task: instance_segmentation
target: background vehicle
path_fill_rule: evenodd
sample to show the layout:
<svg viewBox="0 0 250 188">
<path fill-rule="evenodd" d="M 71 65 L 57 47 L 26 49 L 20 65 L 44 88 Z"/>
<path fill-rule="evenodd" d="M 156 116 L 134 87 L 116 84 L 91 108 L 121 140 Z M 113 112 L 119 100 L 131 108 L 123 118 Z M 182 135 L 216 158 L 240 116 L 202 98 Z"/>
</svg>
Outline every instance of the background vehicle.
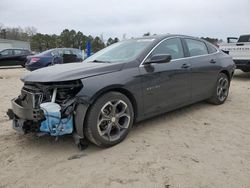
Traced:
<svg viewBox="0 0 250 188">
<path fill-rule="evenodd" d="M 78 144 L 86 138 L 91 142 L 102 147 L 109 147 L 119 143 L 127 136 L 134 122 L 140 121 L 205 99 L 214 104 L 223 104 L 228 97 L 230 82 L 234 72 L 235 64 L 230 56 L 220 51 L 213 45 L 197 38 L 177 35 L 165 35 L 163 36 L 155 36 L 124 41 L 114 44 L 98 52 L 84 61 L 84 63 L 67 64 L 44 68 L 25 75 L 22 79 L 24 85 L 20 96 L 12 100 L 12 107 L 15 117 L 13 121 L 14 128 L 25 132 L 32 131 L 38 131 L 45 132 L 53 136 L 74 133 Z"/>
<path fill-rule="evenodd" d="M 243 35 L 238 39 L 234 37 L 229 37 L 227 40 L 227 42 L 229 43 L 220 45 L 220 49 L 226 53 L 232 56 L 238 70 L 239 69 L 240 69 L 245 72 L 250 72 L 250 34 L 248 35 Z"/>
<path fill-rule="evenodd" d="M 20 65 L 24 67 L 25 65 L 26 60 L 27 56 L 31 55 L 31 52 L 29 50 L 21 49 L 6 49 L 0 52 L 0 66 L 9 66 Z"/>
<path fill-rule="evenodd" d="M 70 63 L 75 62 L 82 62 L 83 60 L 82 54 L 81 50 L 70 48 L 57 48 L 55 49 L 51 49 L 43 52 L 39 54 L 33 55 L 35 56 L 30 56 L 27 58 L 26 67 L 27 69 L 32 71 L 37 69 L 49 66 L 56 64 Z"/>
</svg>

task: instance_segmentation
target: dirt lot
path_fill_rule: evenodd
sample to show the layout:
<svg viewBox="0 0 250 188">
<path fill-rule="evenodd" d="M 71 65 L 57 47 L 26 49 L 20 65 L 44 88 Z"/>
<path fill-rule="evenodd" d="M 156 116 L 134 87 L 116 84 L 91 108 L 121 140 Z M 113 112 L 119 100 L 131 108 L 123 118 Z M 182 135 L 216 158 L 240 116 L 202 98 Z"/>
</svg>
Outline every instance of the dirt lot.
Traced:
<svg viewBox="0 0 250 188">
<path fill-rule="evenodd" d="M 102 187 L 133 187 L 192 188 L 200 187 L 205 188 L 216 187 L 221 188 L 250 187 L 250 74 L 245 74 L 241 72 L 237 72 L 232 82 L 230 95 L 226 103 L 220 106 L 214 106 L 202 102 L 137 124 L 124 142 L 112 148 L 106 149 L 99 149 L 92 145 L 87 150 L 80 152 L 75 146 L 70 136 L 62 137 L 57 142 L 51 137 L 38 138 L 34 135 L 18 135 L 11 127 L 11 123 L 5 114 L 10 105 L 10 100 L 19 94 L 22 84 L 19 77 L 27 71 L 19 69 L 0 69 L 0 187 Z"/>
</svg>

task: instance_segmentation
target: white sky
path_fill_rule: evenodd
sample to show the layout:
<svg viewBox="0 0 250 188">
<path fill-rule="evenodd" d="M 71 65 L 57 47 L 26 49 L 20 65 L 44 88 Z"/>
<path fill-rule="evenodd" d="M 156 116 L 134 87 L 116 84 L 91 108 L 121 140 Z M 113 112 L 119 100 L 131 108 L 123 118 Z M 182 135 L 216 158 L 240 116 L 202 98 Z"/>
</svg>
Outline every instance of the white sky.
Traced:
<svg viewBox="0 0 250 188">
<path fill-rule="evenodd" d="M 159 34 L 173 33 L 174 34 L 185 34 L 199 37 L 206 36 L 225 39 L 228 36 L 237 36 L 250 33 L 250 0 L 175 0 L 171 1 L 167 0 L 78 0 L 0 0 L 0 22 L 6 26 L 20 27 L 33 26 L 37 28 L 38 32 L 51 34 L 55 33 L 58 34 L 65 28 L 78 30 L 82 32 L 86 35 L 90 34 L 95 36 L 103 34 L 104 38 L 118 36 L 120 39 L 125 32 L 128 37 L 133 37 L 141 36 L 147 32 Z"/>
</svg>

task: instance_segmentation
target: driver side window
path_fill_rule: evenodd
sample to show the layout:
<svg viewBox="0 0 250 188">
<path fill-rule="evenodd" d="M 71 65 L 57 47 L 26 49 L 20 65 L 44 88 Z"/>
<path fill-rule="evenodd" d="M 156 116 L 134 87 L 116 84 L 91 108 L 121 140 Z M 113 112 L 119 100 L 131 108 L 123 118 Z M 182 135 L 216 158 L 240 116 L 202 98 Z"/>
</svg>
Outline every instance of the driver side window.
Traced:
<svg viewBox="0 0 250 188">
<path fill-rule="evenodd" d="M 153 51 L 150 56 L 151 57 L 155 55 L 164 54 L 168 54 L 172 56 L 172 59 L 175 59 L 184 58 L 184 53 L 181 41 L 179 38 L 171 38 L 173 39 L 168 39 L 164 41 L 156 47 Z"/>
</svg>

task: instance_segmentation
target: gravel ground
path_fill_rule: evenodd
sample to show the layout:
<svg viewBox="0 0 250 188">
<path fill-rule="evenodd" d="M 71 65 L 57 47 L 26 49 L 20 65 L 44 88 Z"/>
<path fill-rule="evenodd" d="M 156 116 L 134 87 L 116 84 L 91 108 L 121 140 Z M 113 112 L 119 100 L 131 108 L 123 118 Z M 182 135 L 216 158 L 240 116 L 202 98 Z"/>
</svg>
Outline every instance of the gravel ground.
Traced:
<svg viewBox="0 0 250 188">
<path fill-rule="evenodd" d="M 21 68 L 13 68 L 11 69 L 0 69 L 0 187 L 79 187 L 83 188 L 94 187 L 114 187 L 173 188 L 194 188 L 198 187 L 207 188 L 215 187 L 222 188 L 238 187 L 246 188 L 250 187 L 250 73 L 248 74 L 237 71 L 232 83 L 229 97 L 224 105 L 216 106 L 203 102 L 180 109 L 136 124 L 126 140 L 114 147 L 107 149 L 101 149 L 92 145 L 86 150 L 80 152 L 74 144 L 71 136 L 62 137 L 57 142 L 51 137 L 43 137 L 39 138 L 32 134 L 26 135 L 21 135 L 12 130 L 11 123 L 5 114 L 10 105 L 10 100 L 19 94 L 22 84 L 19 77 L 27 71 Z"/>
</svg>

